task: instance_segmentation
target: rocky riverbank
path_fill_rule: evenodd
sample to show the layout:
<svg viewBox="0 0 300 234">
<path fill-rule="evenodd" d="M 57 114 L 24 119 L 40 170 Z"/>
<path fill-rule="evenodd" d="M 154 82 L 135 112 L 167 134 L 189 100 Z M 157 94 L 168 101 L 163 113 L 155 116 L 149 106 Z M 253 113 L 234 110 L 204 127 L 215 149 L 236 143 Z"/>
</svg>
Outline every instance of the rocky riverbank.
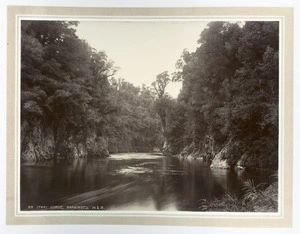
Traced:
<svg viewBox="0 0 300 234">
<path fill-rule="evenodd" d="M 86 138 L 77 136 L 76 138 L 71 135 L 68 137 L 58 140 L 60 141 L 55 140 L 54 133 L 52 129 L 48 127 L 42 126 L 40 122 L 35 123 L 34 125 L 30 125 L 28 122 L 24 121 L 21 126 L 22 132 L 23 132 L 21 140 L 21 160 L 24 162 L 32 162 L 43 161 L 58 158 L 71 158 L 94 157 L 109 157 L 108 145 L 107 140 L 103 137 L 98 136 L 92 131 Z"/>
<path fill-rule="evenodd" d="M 197 144 L 193 143 L 187 146 L 181 151 L 179 155 L 184 158 L 201 158 L 205 161 L 210 162 L 210 167 L 213 168 L 227 169 L 234 168 L 241 170 L 249 169 L 268 170 L 277 170 L 276 162 L 271 165 L 272 161 L 268 158 L 274 158 L 274 155 L 272 155 L 265 157 L 257 150 L 250 149 L 243 141 L 239 140 L 235 140 L 231 139 L 223 146 L 216 145 L 214 141 L 212 136 L 207 135 L 205 139 L 202 143 Z"/>
</svg>

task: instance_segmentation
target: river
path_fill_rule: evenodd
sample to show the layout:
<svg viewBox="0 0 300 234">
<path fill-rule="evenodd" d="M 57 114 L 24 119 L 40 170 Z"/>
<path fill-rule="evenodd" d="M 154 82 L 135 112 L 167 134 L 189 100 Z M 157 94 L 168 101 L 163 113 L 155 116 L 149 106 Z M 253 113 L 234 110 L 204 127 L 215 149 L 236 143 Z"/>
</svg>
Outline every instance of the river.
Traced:
<svg viewBox="0 0 300 234">
<path fill-rule="evenodd" d="M 83 158 L 60 162 L 54 165 L 49 162 L 41 164 L 21 164 L 21 210 L 58 209 L 83 209 L 143 211 L 198 211 L 202 199 L 208 199 L 221 196 L 227 193 L 242 195 L 242 182 L 248 179 L 253 179 L 256 183 L 267 182 L 268 178 L 265 172 L 257 172 L 253 173 L 242 171 L 219 169 L 212 169 L 200 159 L 186 159 L 175 157 L 167 157 L 146 153 L 129 153 L 125 154 L 116 154 L 104 159 L 89 159 Z"/>
</svg>

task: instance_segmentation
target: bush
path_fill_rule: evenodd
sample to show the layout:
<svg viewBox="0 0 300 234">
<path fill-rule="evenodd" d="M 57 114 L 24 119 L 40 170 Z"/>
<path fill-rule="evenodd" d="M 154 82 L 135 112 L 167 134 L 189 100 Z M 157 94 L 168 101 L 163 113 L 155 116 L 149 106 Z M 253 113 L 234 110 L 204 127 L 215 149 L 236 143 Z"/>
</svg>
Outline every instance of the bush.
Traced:
<svg viewBox="0 0 300 234">
<path fill-rule="evenodd" d="M 254 184 L 253 180 L 246 180 L 243 184 L 244 195 L 240 199 L 235 195 L 227 194 L 220 198 L 215 198 L 211 200 L 201 200 L 199 208 L 202 211 L 213 211 L 236 212 L 278 212 L 278 185 L 277 181 L 269 185 L 263 183 L 256 185 Z"/>
</svg>

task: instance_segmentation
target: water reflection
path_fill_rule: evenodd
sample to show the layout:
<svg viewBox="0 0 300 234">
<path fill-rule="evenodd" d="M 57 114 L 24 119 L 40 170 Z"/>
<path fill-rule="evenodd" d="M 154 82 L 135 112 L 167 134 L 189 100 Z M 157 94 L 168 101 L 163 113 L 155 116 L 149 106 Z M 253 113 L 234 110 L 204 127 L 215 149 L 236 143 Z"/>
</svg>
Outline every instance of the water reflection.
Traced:
<svg viewBox="0 0 300 234">
<path fill-rule="evenodd" d="M 85 206 L 96 206 L 106 210 L 198 210 L 198 200 L 207 199 L 228 193 L 241 194 L 241 187 L 244 180 L 251 178 L 257 182 L 262 182 L 267 176 L 238 171 L 218 169 L 212 169 L 200 159 L 186 159 L 174 157 L 165 157 L 148 154 L 118 154 L 106 159 L 78 159 L 61 162 L 55 165 L 48 163 L 32 165 L 24 164 L 21 168 L 21 209 L 25 210 L 30 206 L 44 205 Z"/>
</svg>

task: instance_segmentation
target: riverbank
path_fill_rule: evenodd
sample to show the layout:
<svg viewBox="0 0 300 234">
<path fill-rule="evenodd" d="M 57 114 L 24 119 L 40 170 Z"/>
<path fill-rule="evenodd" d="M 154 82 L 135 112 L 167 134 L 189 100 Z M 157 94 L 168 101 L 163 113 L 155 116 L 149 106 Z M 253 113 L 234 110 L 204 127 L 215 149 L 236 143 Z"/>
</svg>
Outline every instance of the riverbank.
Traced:
<svg viewBox="0 0 300 234">
<path fill-rule="evenodd" d="M 240 198 L 235 195 L 227 194 L 221 197 L 208 200 L 201 200 L 199 208 L 202 211 L 211 211 L 234 212 L 278 212 L 278 184 L 277 182 L 267 186 L 264 184 L 260 184 L 255 186 L 252 180 L 246 180 L 243 185 L 244 195 Z"/>
</svg>

